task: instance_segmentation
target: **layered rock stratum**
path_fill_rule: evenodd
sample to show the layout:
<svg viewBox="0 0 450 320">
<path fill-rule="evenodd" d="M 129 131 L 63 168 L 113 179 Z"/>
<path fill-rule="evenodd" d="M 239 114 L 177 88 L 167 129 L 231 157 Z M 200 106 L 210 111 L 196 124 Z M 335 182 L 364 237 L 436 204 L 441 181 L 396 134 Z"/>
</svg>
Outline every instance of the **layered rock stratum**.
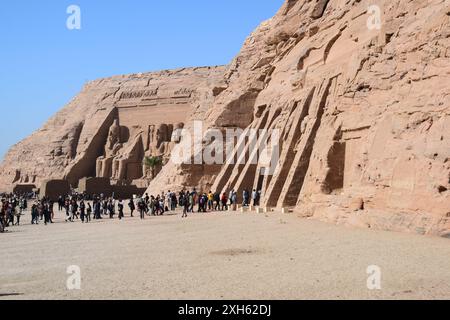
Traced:
<svg viewBox="0 0 450 320">
<path fill-rule="evenodd" d="M 149 193 L 195 187 L 220 191 L 251 189 L 261 190 L 261 205 L 270 208 L 287 208 L 303 217 L 311 217 L 334 223 L 380 229 L 446 236 L 450 234 L 450 21 L 449 0 L 381 1 L 345 0 L 287 0 L 276 16 L 262 24 L 248 37 L 240 53 L 228 66 L 177 70 L 101 79 L 87 84 L 81 93 L 40 130 L 11 149 L 0 167 L 2 189 L 7 189 L 18 183 L 38 183 L 47 178 L 66 179 L 75 186 L 82 177 L 105 177 L 117 184 L 137 184 L 147 187 Z M 247 163 L 234 165 L 176 164 L 168 159 L 177 142 L 169 137 L 177 129 L 191 129 L 194 120 L 202 120 L 204 129 L 280 129 L 279 160 L 273 175 L 262 175 L 264 165 Z M 157 156 L 165 159 L 162 168 L 149 175 L 141 165 L 144 156 Z M 252 152 L 252 145 L 243 139 L 240 146 L 247 154 Z M 375 24 L 378 12 L 381 24 Z"/>
</svg>

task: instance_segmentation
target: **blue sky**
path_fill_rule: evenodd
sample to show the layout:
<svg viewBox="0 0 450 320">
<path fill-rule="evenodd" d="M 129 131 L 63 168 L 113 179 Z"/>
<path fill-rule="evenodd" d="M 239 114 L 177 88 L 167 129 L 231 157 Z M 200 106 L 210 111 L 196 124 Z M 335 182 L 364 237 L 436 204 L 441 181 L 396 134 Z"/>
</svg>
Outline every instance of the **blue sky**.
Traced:
<svg viewBox="0 0 450 320">
<path fill-rule="evenodd" d="M 34 1 L 17 0 L 4 2 L 0 6 L 0 109 L 1 113 L 0 136 L 0 160 L 8 148 L 36 130 L 52 115 L 78 93 L 86 81 L 108 76 L 181 67 L 228 64 L 237 53 L 245 39 L 261 22 L 273 16 L 285 0 L 129 0 L 125 1 L 89 0 L 44 0 Z M 68 30 L 65 24 L 69 15 L 65 12 L 70 5 L 78 5 L 81 10 L 81 30 Z"/>
</svg>

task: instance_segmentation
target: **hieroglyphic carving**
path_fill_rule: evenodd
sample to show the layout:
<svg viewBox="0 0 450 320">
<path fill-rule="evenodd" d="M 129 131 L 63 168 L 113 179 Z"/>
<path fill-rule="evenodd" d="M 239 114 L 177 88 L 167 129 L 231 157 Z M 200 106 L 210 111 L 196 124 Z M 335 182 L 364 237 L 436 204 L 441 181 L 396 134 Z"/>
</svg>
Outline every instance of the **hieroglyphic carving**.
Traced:
<svg viewBox="0 0 450 320">
<path fill-rule="evenodd" d="M 182 88 L 175 91 L 174 90 L 174 95 L 175 97 L 179 96 L 186 97 L 191 97 L 192 95 L 195 91 L 194 89 L 184 88 Z"/>
<path fill-rule="evenodd" d="M 147 89 L 147 90 L 127 91 L 122 92 L 120 96 L 120 98 L 121 100 L 126 99 L 136 99 L 150 97 L 157 96 L 158 92 L 158 89 Z"/>
</svg>

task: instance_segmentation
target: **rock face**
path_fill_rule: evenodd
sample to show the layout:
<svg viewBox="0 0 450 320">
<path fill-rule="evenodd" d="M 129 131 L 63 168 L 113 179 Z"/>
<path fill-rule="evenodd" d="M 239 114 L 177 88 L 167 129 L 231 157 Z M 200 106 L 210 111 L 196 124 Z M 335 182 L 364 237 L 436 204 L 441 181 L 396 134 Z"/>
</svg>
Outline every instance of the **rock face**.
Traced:
<svg viewBox="0 0 450 320">
<path fill-rule="evenodd" d="M 301 216 L 337 223 L 381 229 L 443 235 L 450 235 L 450 41 L 449 2 L 444 0 L 386 1 L 373 2 L 357 0 L 288 0 L 274 18 L 263 23 L 247 40 L 238 56 L 226 67 L 194 69 L 106 79 L 89 84 L 82 93 L 41 130 L 12 149 L 1 166 L 2 185 L 11 186 L 15 183 L 35 183 L 44 178 L 60 178 L 64 167 L 64 177 L 74 184 L 81 178 L 89 176 L 108 177 L 116 183 L 148 184 L 150 193 L 194 187 L 222 192 L 234 188 L 240 196 L 244 188 L 261 190 L 261 206 L 292 209 Z M 224 164 L 177 164 L 167 160 L 176 143 L 168 138 L 174 128 L 192 129 L 193 120 L 202 120 L 203 130 L 232 128 L 249 129 L 279 129 L 279 161 L 272 175 L 262 163 Z M 157 176 L 149 178 L 141 164 L 144 155 L 159 156 L 165 160 Z M 241 148 L 248 157 L 254 152 L 254 145 L 244 139 L 237 143 L 233 155 Z M 152 104 L 152 97 L 157 97 L 160 108 Z M 212 143 L 205 138 L 203 144 L 205 149 Z M 176 101 L 185 101 L 183 110 Z M 162 95 L 162 87 L 171 94 Z M 164 106 L 164 98 L 172 101 Z"/>
<path fill-rule="evenodd" d="M 368 28 L 372 19 L 369 1 L 331 1 L 288 1 L 274 18 L 262 24 L 247 40 L 241 52 L 231 64 L 225 74 L 225 85 L 205 114 L 205 122 L 209 128 L 277 128 L 281 131 L 280 158 L 274 175 L 261 175 L 261 166 L 253 164 L 214 166 L 168 165 L 151 184 L 148 191 L 153 193 L 183 185 L 223 191 L 234 188 L 240 197 L 243 188 L 262 190 L 262 206 L 292 208 L 302 216 L 313 217 L 335 223 L 356 225 L 373 228 L 443 235 L 450 233 L 450 107 L 449 10 L 447 1 L 380 1 L 381 29 Z M 248 153 L 252 151 L 252 145 L 239 145 Z"/>
<path fill-rule="evenodd" d="M 15 146 L 8 152 L 0 168 L 0 189 L 10 190 L 14 184 L 32 183 L 39 186 L 43 180 L 56 179 L 66 179 L 75 187 L 83 177 L 109 178 L 116 184 L 128 185 L 134 183 L 146 183 L 146 178 L 142 163 L 144 156 L 165 156 L 170 152 L 172 131 L 183 125 L 189 115 L 194 113 L 198 104 L 213 97 L 212 92 L 216 79 L 222 76 L 225 67 L 206 67 L 121 76 L 98 80 L 87 84 L 80 94 L 45 124 L 43 128 Z"/>
</svg>

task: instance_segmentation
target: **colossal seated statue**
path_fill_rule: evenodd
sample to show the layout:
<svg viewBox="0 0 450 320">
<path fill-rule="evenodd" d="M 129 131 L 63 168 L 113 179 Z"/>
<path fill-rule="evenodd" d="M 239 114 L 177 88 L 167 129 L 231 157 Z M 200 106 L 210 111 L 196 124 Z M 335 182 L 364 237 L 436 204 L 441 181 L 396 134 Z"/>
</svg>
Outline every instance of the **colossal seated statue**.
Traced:
<svg viewBox="0 0 450 320">
<path fill-rule="evenodd" d="M 112 174 L 111 178 L 114 180 L 123 180 L 128 179 L 130 180 L 142 177 L 141 163 L 144 156 L 142 137 L 141 133 L 137 134 L 131 143 L 125 148 L 113 159 L 112 166 Z"/>
<path fill-rule="evenodd" d="M 96 177 L 103 178 L 108 178 L 112 180 L 119 181 L 130 180 L 142 178 L 154 178 L 149 176 L 149 171 L 143 163 L 144 157 L 160 157 L 163 161 L 163 165 L 169 160 L 171 152 L 175 144 L 180 142 L 181 138 L 181 131 L 184 127 L 184 123 L 170 124 L 149 125 L 145 131 L 140 128 L 132 128 L 131 140 L 125 141 L 129 139 L 128 136 L 124 137 L 123 132 L 124 127 L 121 127 L 117 118 L 110 127 L 104 149 L 104 155 L 98 158 L 96 162 Z M 156 168 L 157 173 L 160 168 Z"/>
<path fill-rule="evenodd" d="M 108 135 L 107 141 L 104 152 L 104 156 L 97 158 L 96 165 L 96 176 L 102 178 L 107 178 L 111 177 L 112 171 L 112 161 L 115 156 L 123 146 L 121 143 L 121 130 L 118 119 L 115 119 L 109 130 Z"/>
</svg>

